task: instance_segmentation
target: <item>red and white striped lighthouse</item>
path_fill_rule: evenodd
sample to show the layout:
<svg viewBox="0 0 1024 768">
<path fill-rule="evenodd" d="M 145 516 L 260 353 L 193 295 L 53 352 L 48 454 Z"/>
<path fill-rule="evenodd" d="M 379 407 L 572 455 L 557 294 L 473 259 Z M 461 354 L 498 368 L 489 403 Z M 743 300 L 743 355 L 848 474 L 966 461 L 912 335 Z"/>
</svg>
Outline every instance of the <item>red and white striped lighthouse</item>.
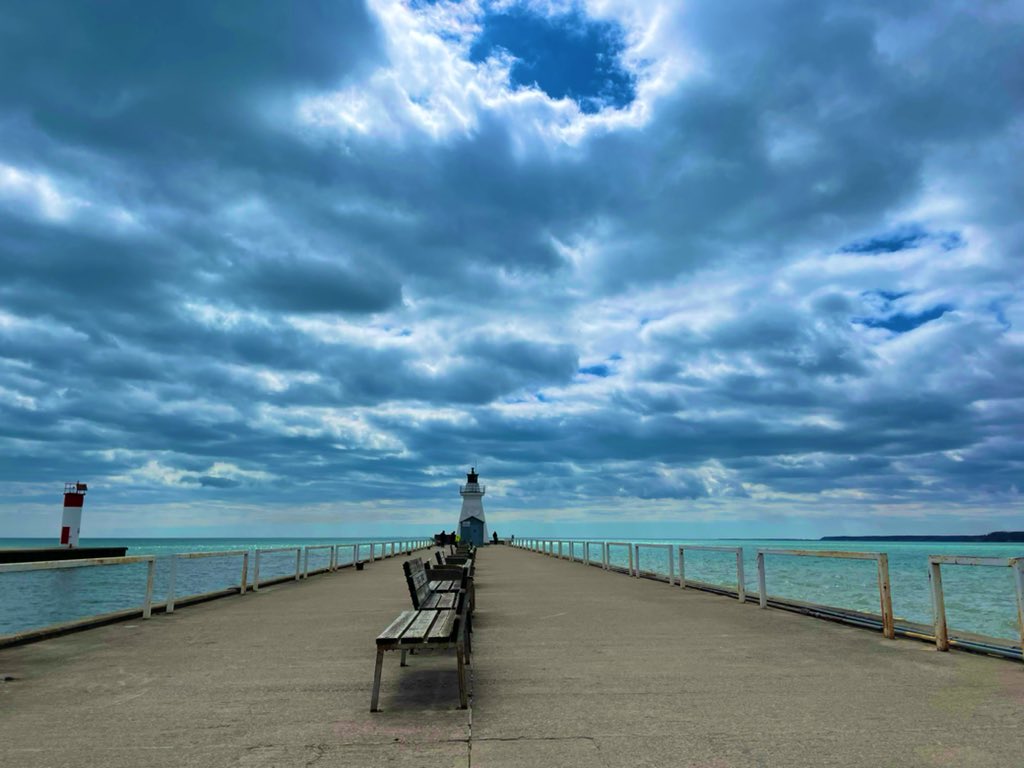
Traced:
<svg viewBox="0 0 1024 768">
<path fill-rule="evenodd" d="M 60 538 L 61 547 L 74 548 L 78 546 L 82 512 L 84 497 L 87 491 L 87 484 L 79 482 L 65 482 L 64 501 Z"/>
</svg>

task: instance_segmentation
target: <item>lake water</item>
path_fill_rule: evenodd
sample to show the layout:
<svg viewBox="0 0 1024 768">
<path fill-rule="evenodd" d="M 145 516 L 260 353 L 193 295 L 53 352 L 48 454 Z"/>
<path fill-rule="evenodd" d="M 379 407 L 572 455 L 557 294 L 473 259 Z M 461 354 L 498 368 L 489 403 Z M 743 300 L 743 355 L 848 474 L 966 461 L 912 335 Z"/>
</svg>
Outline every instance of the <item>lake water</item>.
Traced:
<svg viewBox="0 0 1024 768">
<path fill-rule="evenodd" d="M 145 564 L 0 574 L 0 635 L 141 605 L 145 589 Z M 761 548 L 887 552 L 889 560 L 893 605 L 897 618 L 931 624 L 932 615 L 926 556 L 934 554 L 1024 558 L 1024 544 L 901 542 L 839 542 L 756 540 L 646 540 L 658 544 L 686 544 L 743 547 L 747 591 L 757 591 L 756 549 Z M 879 612 L 875 562 L 768 555 L 766 570 L 769 595 L 874 613 Z M 952 629 L 1017 641 L 1019 634 L 1013 575 L 1011 568 L 942 566 L 947 618 Z M 355 539 L 267 539 L 83 539 L 82 546 L 128 546 L 128 555 L 157 554 L 154 602 L 165 600 L 171 553 L 353 543 Z M 239 582 L 241 559 L 236 556 L 181 560 L 178 564 L 175 592 L 178 596 L 226 588 Z M 730 553 L 686 552 L 686 578 L 728 586 L 735 586 L 735 557 Z M 296 554 L 287 552 L 261 556 L 261 580 L 294 573 Z M 641 549 L 641 568 L 668 573 L 665 550 Z M 0 539 L 0 548 L 53 545 L 50 539 Z M 310 570 L 328 565 L 329 550 L 310 552 Z M 625 547 L 611 548 L 612 564 L 625 566 L 629 557 Z M 351 561 L 351 548 L 340 550 L 339 563 Z M 593 547 L 593 558 L 599 559 L 599 549 Z"/>
</svg>

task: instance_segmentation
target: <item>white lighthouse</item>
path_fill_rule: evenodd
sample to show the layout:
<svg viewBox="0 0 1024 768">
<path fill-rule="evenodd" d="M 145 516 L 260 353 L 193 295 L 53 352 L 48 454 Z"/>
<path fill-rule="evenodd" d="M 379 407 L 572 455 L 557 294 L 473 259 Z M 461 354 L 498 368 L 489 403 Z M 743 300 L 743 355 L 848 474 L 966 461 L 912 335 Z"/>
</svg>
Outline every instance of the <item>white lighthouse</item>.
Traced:
<svg viewBox="0 0 1024 768">
<path fill-rule="evenodd" d="M 471 543 L 477 547 L 485 544 L 487 537 L 486 524 L 482 502 L 482 498 L 486 492 L 486 488 L 478 483 L 479 477 L 474 466 L 467 475 L 467 483 L 459 488 L 462 499 L 462 505 L 459 523 L 459 531 L 460 541 Z"/>
<path fill-rule="evenodd" d="M 82 512 L 85 495 L 87 491 L 87 484 L 79 482 L 66 482 L 64 492 L 64 501 L 60 537 L 60 547 L 73 548 L 78 547 Z"/>
</svg>

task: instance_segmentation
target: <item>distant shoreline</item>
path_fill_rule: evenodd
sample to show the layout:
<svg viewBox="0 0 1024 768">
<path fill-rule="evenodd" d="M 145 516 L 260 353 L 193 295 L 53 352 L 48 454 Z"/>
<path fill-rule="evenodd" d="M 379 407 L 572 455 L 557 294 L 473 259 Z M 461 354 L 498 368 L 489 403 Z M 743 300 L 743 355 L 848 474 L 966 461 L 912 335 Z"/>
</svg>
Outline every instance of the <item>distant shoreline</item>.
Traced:
<svg viewBox="0 0 1024 768">
<path fill-rule="evenodd" d="M 980 535 L 878 535 L 856 536 L 831 536 L 821 537 L 820 541 L 893 541 L 916 542 L 968 542 L 1011 543 L 1024 542 L 1024 531 L 998 531 Z"/>
</svg>

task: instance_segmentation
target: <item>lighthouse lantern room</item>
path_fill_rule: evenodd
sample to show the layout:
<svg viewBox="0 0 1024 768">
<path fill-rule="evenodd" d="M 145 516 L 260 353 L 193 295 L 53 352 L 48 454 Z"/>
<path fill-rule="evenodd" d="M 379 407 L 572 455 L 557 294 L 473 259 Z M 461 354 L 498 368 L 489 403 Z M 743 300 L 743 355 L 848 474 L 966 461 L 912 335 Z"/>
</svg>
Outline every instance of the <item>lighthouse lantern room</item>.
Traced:
<svg viewBox="0 0 1024 768">
<path fill-rule="evenodd" d="M 64 501 L 60 535 L 60 546 L 66 548 L 76 548 L 79 544 L 79 537 L 84 497 L 88 489 L 87 484 L 79 482 L 65 482 Z"/>
<path fill-rule="evenodd" d="M 470 543 L 476 546 L 483 546 L 487 540 L 486 524 L 482 502 L 482 498 L 486 491 L 486 487 L 479 484 L 479 477 L 474 466 L 467 475 L 467 483 L 459 488 L 462 499 L 462 505 L 459 523 L 459 533 L 460 541 Z"/>
</svg>

